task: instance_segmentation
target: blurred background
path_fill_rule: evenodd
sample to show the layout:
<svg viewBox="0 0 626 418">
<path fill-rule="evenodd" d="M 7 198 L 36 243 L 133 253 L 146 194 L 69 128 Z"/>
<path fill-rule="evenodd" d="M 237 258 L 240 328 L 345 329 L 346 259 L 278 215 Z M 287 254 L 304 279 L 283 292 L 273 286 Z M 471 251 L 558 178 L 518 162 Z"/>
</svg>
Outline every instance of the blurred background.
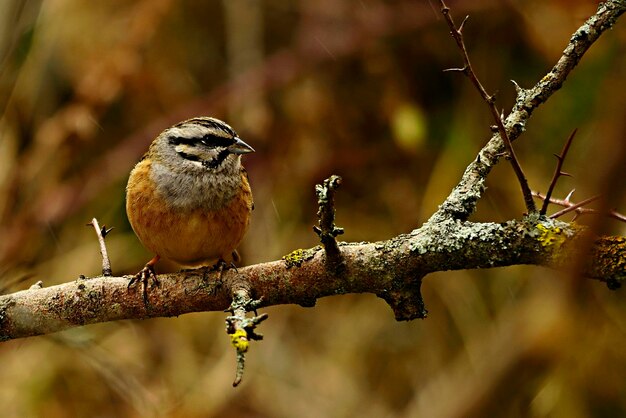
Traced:
<svg viewBox="0 0 626 418">
<path fill-rule="evenodd" d="M 244 158 L 257 203 L 251 228 L 240 250 L 245 265 L 274 260 L 295 249 L 317 245 L 314 185 L 334 173 L 345 179 L 337 197 L 337 223 L 346 229 L 345 241 L 380 241 L 419 227 L 437 208 L 490 135 L 490 114 L 467 79 L 441 70 L 462 64 L 436 2 L 367 0 L 269 1 L 113 0 L 90 2 L 71 0 L 5 0 L 0 3 L 0 289 L 4 294 L 24 289 L 41 279 L 48 286 L 100 273 L 100 257 L 94 231 L 84 225 L 94 217 L 114 230 L 107 240 L 115 275 L 136 273 L 151 256 L 134 236 L 125 216 L 124 191 L 128 173 L 161 129 L 198 114 L 226 119 L 257 152 Z M 242 386 L 232 389 L 236 357 L 224 332 L 224 313 L 200 313 L 175 318 L 98 324 L 53 335 L 0 343 L 0 401 L 3 416 L 28 417 L 224 417 L 403 417 L 611 417 L 626 416 L 626 312 L 623 291 L 611 292 L 600 282 L 570 279 L 568 275 L 529 265 L 491 270 L 444 272 L 426 276 L 423 287 L 429 319 L 398 324 L 384 302 L 372 295 L 351 295 L 321 299 L 314 309 L 283 305 L 262 310 L 271 316 L 260 328 L 266 340 L 252 345 Z M 626 111 L 626 17 L 594 45 L 560 91 L 537 111 L 515 147 L 533 189 L 545 192 L 554 169 L 554 156 L 573 129 L 579 130 L 564 168 L 574 177 L 561 180 L 554 195 L 562 198 L 575 187 L 574 201 L 604 192 L 607 206 L 625 212 Z M 457 22 L 470 15 L 464 34 L 475 69 L 488 91 L 498 93 L 498 105 L 508 111 L 515 97 L 511 79 L 528 88 L 542 78 L 557 60 L 571 35 L 598 8 L 595 0 L 448 1 Z M 473 221 L 501 221 L 521 217 L 525 207 L 511 167 L 504 162 L 493 170 Z M 585 216 L 579 220 L 611 234 L 626 235 L 625 224 Z M 161 262 L 158 272 L 177 268 Z"/>
</svg>

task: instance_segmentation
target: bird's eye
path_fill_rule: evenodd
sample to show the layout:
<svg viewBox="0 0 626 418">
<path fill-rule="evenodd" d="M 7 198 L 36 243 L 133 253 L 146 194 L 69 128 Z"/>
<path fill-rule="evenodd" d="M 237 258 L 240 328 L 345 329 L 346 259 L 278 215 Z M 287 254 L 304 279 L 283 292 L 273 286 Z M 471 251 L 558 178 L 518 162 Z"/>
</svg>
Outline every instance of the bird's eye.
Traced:
<svg viewBox="0 0 626 418">
<path fill-rule="evenodd" d="M 232 138 L 228 138 L 213 134 L 206 134 L 201 138 L 199 142 L 203 145 L 209 147 L 225 147 L 231 145 L 233 142 Z"/>
</svg>

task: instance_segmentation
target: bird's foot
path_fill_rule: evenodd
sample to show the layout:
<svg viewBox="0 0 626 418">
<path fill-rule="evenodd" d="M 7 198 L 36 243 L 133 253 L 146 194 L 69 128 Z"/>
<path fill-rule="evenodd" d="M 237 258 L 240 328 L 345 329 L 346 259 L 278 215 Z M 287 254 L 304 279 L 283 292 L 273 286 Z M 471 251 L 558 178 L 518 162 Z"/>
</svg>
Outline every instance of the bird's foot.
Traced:
<svg viewBox="0 0 626 418">
<path fill-rule="evenodd" d="M 133 284 L 138 283 L 142 283 L 142 290 L 144 303 L 147 305 L 148 303 L 148 287 L 150 279 L 152 279 L 152 286 L 159 286 L 160 284 L 155 271 L 154 265 L 159 261 L 160 257 L 157 255 L 146 264 L 143 269 L 133 276 L 130 280 L 127 287 L 129 289 Z"/>
<path fill-rule="evenodd" d="M 216 271 L 220 272 L 220 274 L 224 271 L 231 269 L 233 269 L 237 272 L 238 272 L 237 268 L 234 262 L 235 261 L 228 263 L 224 260 L 220 258 L 215 265 L 211 267 L 211 271 Z"/>
<path fill-rule="evenodd" d="M 204 278 L 205 282 L 208 278 L 207 276 L 211 273 L 216 273 L 215 282 L 220 285 L 222 284 L 222 276 L 223 272 L 233 268 L 237 272 L 237 268 L 233 262 L 229 263 L 222 259 L 220 259 L 212 266 L 207 266 L 205 271 Z"/>
</svg>

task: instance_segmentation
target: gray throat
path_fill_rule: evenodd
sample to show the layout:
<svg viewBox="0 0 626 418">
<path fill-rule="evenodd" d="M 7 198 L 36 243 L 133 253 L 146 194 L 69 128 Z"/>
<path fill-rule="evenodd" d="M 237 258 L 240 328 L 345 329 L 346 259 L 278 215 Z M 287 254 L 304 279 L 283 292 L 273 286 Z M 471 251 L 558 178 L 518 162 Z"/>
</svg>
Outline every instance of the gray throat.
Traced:
<svg viewBox="0 0 626 418">
<path fill-rule="evenodd" d="M 172 207 L 191 210 L 201 208 L 210 210 L 219 208 L 232 199 L 241 187 L 241 177 L 239 173 L 222 171 L 218 172 L 211 170 L 185 169 L 175 172 L 161 163 L 153 163 L 151 173 L 152 180 L 157 184 L 157 191 Z"/>
</svg>

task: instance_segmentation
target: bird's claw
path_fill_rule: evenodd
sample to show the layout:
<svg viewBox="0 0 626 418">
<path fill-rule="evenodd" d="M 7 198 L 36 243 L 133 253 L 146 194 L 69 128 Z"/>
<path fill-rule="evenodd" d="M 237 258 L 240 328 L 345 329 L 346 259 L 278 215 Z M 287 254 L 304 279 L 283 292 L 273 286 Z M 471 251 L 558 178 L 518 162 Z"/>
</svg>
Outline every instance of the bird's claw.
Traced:
<svg viewBox="0 0 626 418">
<path fill-rule="evenodd" d="M 148 262 L 141 271 L 140 271 L 131 278 L 126 289 L 130 289 L 133 284 L 138 283 L 142 283 L 142 290 L 144 303 L 147 305 L 148 303 L 148 285 L 151 278 L 152 280 L 152 287 L 158 287 L 160 283 L 157 277 L 154 267 L 154 263 Z"/>
</svg>

